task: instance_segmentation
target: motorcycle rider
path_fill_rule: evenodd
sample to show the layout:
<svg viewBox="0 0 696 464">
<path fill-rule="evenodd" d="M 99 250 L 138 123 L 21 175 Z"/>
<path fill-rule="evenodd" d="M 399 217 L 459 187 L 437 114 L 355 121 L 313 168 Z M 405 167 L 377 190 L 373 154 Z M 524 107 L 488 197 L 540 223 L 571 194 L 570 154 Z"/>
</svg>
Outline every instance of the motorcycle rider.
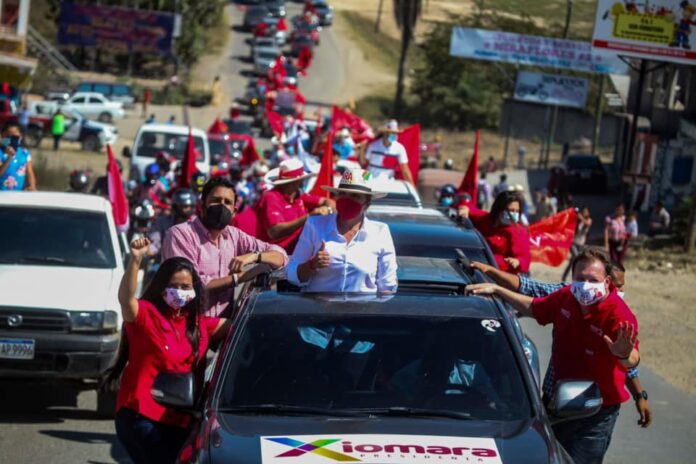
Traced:
<svg viewBox="0 0 696 464">
<path fill-rule="evenodd" d="M 148 251 L 148 255 L 155 258 L 159 262 L 159 255 L 166 231 L 174 225 L 187 221 L 194 215 L 197 202 L 197 195 L 193 190 L 185 188 L 180 188 L 174 192 L 171 199 L 172 209 L 171 214 L 158 216 L 150 231 L 149 237 L 151 242 Z"/>
<path fill-rule="evenodd" d="M 70 174 L 69 178 L 69 182 L 70 188 L 67 192 L 74 193 L 87 193 L 87 188 L 89 184 L 89 178 L 86 172 L 82 170 L 73 170 Z"/>
<path fill-rule="evenodd" d="M 437 193 L 437 199 L 440 206 L 450 207 L 454 205 L 457 194 L 457 188 L 452 184 L 443 185 Z"/>
<path fill-rule="evenodd" d="M 131 218 L 131 227 L 128 239 L 129 243 L 138 239 L 147 237 L 152 223 L 156 215 L 155 208 L 152 201 L 146 198 L 147 199 L 142 199 L 134 209 Z"/>
</svg>

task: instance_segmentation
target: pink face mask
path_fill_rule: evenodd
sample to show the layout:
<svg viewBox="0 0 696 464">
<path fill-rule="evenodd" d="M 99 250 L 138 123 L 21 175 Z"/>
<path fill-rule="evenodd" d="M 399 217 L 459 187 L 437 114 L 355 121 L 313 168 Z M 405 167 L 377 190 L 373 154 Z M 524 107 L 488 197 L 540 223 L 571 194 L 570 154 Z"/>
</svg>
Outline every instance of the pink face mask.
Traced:
<svg viewBox="0 0 696 464">
<path fill-rule="evenodd" d="M 344 220 L 351 220 L 357 217 L 361 214 L 363 209 L 363 205 L 357 201 L 351 198 L 346 197 L 337 199 L 336 204 L 336 208 L 339 216 Z"/>
</svg>

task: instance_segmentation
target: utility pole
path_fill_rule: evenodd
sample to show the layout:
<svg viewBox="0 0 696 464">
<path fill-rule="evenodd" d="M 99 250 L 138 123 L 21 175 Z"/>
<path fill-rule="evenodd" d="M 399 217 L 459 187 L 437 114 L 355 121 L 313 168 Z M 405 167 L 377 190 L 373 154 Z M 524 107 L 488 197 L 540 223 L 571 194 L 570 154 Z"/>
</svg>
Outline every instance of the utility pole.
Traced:
<svg viewBox="0 0 696 464">
<path fill-rule="evenodd" d="M 549 126 L 546 145 L 546 151 L 543 162 L 543 167 L 548 168 L 550 153 L 553 143 L 557 124 L 558 112 L 558 106 L 554 106 L 552 110 L 551 120 Z M 569 35 L 571 18 L 572 18 L 573 0 L 567 0 L 567 5 L 565 22 L 563 34 L 563 39 L 567 39 Z"/>
<path fill-rule="evenodd" d="M 599 74 L 599 79 L 600 79 L 598 95 L 597 94 L 595 109 L 595 119 L 593 135 L 592 146 L 592 154 L 594 155 L 598 154 L 596 152 L 599 145 L 599 141 L 600 137 L 602 116 L 603 110 L 603 103 L 605 83 L 605 74 Z"/>
<path fill-rule="evenodd" d="M 378 7 L 376 20 L 375 24 L 375 28 L 374 32 L 377 33 L 379 32 L 380 23 L 381 19 L 383 3 L 383 0 L 379 0 L 379 4 Z"/>
</svg>

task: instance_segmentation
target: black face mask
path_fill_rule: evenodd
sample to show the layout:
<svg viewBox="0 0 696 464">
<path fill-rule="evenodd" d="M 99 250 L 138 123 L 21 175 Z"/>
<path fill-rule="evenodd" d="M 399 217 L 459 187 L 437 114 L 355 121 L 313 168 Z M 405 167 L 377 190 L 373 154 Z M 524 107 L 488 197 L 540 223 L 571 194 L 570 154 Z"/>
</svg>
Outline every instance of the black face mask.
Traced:
<svg viewBox="0 0 696 464">
<path fill-rule="evenodd" d="M 228 208 L 220 203 L 206 207 L 205 216 L 201 219 L 206 228 L 214 230 L 221 230 L 232 223 L 232 214 Z"/>
</svg>

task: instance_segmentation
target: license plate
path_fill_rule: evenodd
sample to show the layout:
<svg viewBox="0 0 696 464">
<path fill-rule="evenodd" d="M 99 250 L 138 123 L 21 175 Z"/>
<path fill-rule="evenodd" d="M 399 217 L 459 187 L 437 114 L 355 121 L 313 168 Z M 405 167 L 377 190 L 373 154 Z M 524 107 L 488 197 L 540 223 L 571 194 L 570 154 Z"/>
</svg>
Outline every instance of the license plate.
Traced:
<svg viewBox="0 0 696 464">
<path fill-rule="evenodd" d="M 0 339 L 0 358 L 9 359 L 33 359 L 35 350 L 35 341 L 28 339 Z"/>
</svg>

